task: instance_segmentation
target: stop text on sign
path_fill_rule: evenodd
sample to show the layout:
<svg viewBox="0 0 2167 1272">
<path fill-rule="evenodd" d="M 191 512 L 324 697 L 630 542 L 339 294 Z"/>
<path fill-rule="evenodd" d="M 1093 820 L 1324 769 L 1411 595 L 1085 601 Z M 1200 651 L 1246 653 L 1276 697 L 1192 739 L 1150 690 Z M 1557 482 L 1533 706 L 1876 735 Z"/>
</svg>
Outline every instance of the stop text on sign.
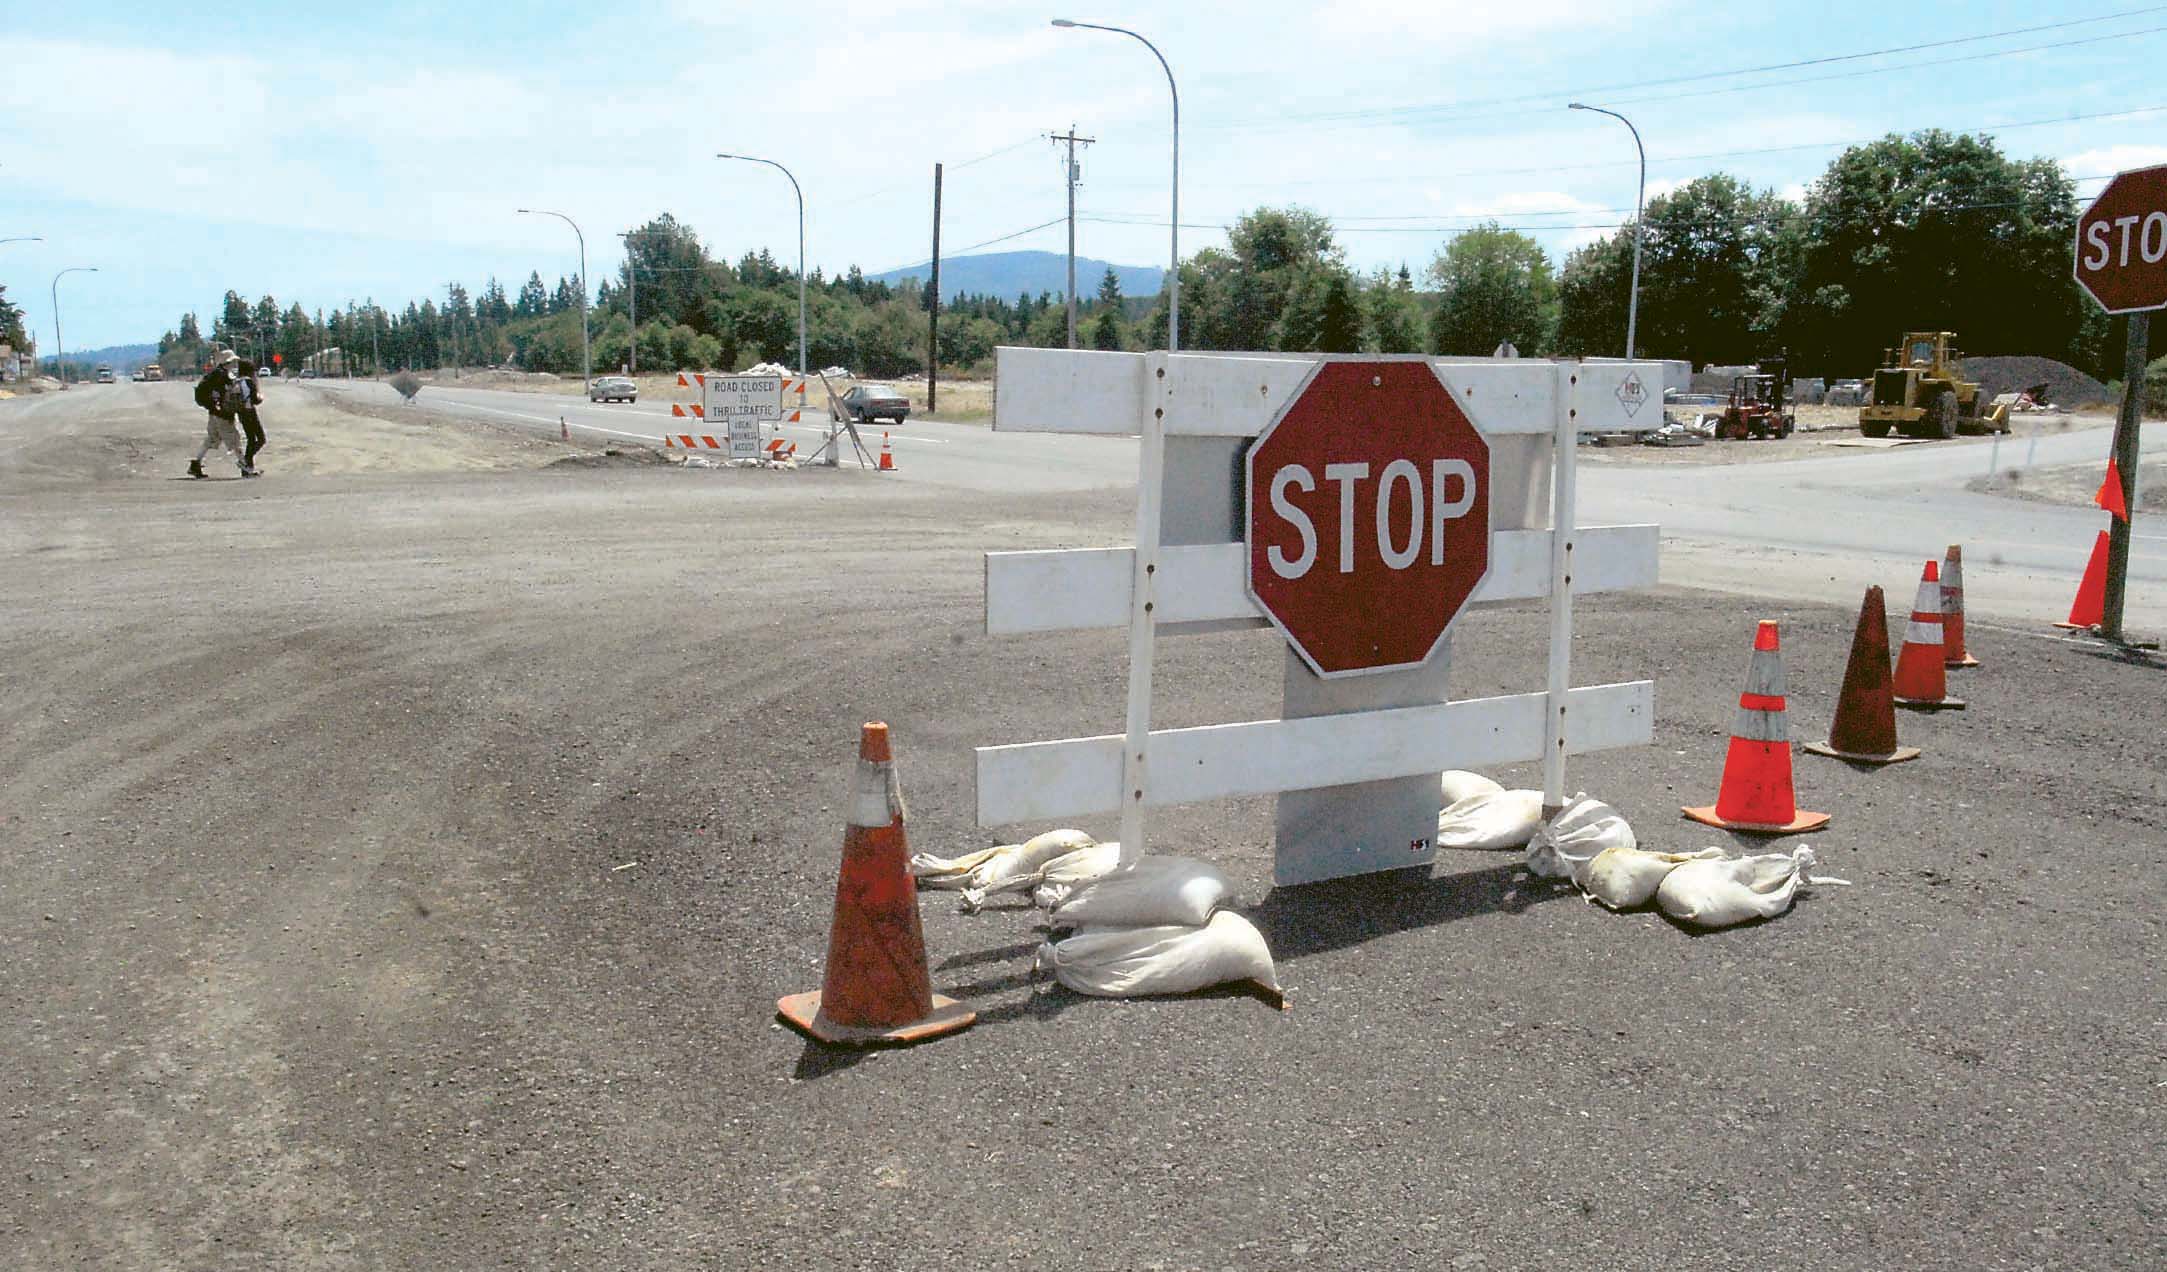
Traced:
<svg viewBox="0 0 2167 1272">
<path fill-rule="evenodd" d="M 1405 570 L 1421 556 L 1426 534 L 1431 565 L 1444 566 L 1448 548 L 1447 523 L 1466 516 L 1476 503 L 1477 484 L 1474 466 L 1464 459 L 1432 458 L 1427 486 L 1419 465 L 1405 458 L 1387 462 L 1375 483 L 1365 488 L 1372 469 L 1367 461 L 1328 463 L 1323 466 L 1324 480 L 1337 485 L 1337 571 L 1345 575 L 1355 572 L 1358 551 L 1357 506 L 1369 509 L 1375 538 L 1361 542 L 1390 570 Z M 1309 510 L 1290 496 L 1291 490 L 1313 495 L 1317 488 L 1316 476 L 1304 464 L 1289 463 L 1270 476 L 1270 504 L 1273 514 L 1283 519 L 1299 537 L 1300 549 L 1291 555 L 1280 542 L 1266 545 L 1269 568 L 1282 579 L 1302 579 L 1318 561 L 1317 525 Z"/>
<path fill-rule="evenodd" d="M 1490 449 L 1461 399 L 1426 359 L 1339 359 L 1324 359 L 1259 436 L 1245 458 L 1247 592 L 1313 671 L 1326 678 L 1417 667 L 1429 658 L 1490 567 Z"/>
<path fill-rule="evenodd" d="M 2099 270 L 2110 266 L 2125 267 L 2138 261 L 2149 264 L 2167 260 L 2167 210 L 2157 210 L 2143 216 L 2124 214 L 2109 221 L 2104 219 L 2090 223 L 2085 230 L 2085 250 L 2081 264 L 2086 270 Z M 2119 232 L 2118 251 L 2115 236 Z"/>
</svg>

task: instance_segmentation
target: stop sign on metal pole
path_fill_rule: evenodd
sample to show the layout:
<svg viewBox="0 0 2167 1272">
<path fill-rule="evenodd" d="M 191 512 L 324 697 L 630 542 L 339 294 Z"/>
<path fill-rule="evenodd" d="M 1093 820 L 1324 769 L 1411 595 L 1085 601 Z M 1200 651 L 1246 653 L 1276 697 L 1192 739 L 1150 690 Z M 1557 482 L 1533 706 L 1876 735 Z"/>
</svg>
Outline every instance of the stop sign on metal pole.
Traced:
<svg viewBox="0 0 2167 1272">
<path fill-rule="evenodd" d="M 2110 313 L 2130 313 L 2167 307 L 2167 165 L 2118 173 L 2078 219 L 2074 273 L 2076 281 Z"/>
<path fill-rule="evenodd" d="M 1326 678 L 1410 668 L 1426 661 L 1489 570 L 1490 556 L 1490 451 L 1464 405 L 1427 360 L 1325 360 L 1260 434 L 1246 459 L 1247 590 L 1314 672 Z"/>
</svg>

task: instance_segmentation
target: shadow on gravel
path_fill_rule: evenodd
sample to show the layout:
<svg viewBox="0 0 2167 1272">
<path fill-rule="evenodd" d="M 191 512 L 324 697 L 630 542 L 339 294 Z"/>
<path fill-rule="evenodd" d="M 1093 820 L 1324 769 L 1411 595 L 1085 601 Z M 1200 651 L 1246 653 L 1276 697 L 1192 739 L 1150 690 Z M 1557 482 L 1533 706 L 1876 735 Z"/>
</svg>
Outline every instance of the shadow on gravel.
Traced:
<svg viewBox="0 0 2167 1272">
<path fill-rule="evenodd" d="M 1536 904 L 1575 894 L 1568 884 L 1531 877 L 1517 859 L 1510 864 L 1425 878 L 1414 871 L 1392 871 L 1293 887 L 1274 888 L 1259 906 L 1244 913 L 1266 937 L 1275 959 L 1281 962 L 1340 949 L 1384 936 L 1486 914 L 1519 914 Z"/>
</svg>

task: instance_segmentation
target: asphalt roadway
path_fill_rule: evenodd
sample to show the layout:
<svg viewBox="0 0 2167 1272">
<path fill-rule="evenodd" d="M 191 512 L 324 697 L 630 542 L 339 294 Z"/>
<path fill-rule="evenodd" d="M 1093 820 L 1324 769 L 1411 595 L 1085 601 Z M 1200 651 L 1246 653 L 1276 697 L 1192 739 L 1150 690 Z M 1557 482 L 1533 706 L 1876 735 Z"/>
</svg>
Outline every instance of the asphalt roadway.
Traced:
<svg viewBox="0 0 2167 1272">
<path fill-rule="evenodd" d="M 1893 605 L 1908 605 L 1924 559 L 1957 542 L 1965 545 L 1967 604 L 1984 617 L 2028 624 L 2063 617 L 2106 516 L 2096 510 L 2018 501 L 1967 491 L 1965 483 L 1992 470 L 2105 462 L 2112 432 L 2095 419 L 2063 432 L 2050 417 L 2025 417 L 2008 439 L 1976 438 L 1889 450 L 1831 449 L 1825 457 L 1776 463 L 1644 466 L 1608 464 L 1604 452 L 1584 450 L 1579 493 L 1582 524 L 1660 523 L 1665 533 L 1665 580 L 1750 594 L 1770 594 L 1854 605 L 1866 583 L 1882 583 Z M 1117 438 L 995 432 L 982 425 L 915 420 L 890 434 L 900 480 L 996 492 L 1134 489 L 1135 443 Z M 592 404 L 576 397 L 431 384 L 420 399 L 431 409 L 553 436 L 567 422 L 577 441 L 658 444 L 670 427 L 669 403 Z M 2125 618 L 2131 630 L 2167 629 L 2167 532 L 2154 525 L 2134 535 Z M 364 382 L 326 382 L 329 390 L 387 406 L 398 400 L 386 385 Z M 2145 456 L 2167 453 L 2167 424 L 2153 422 L 2141 435 Z M 804 423 L 783 432 L 809 454 L 824 430 Z"/>
<path fill-rule="evenodd" d="M 1119 632 L 993 640 L 979 628 L 984 549 L 1120 541 L 1131 515 L 1127 492 L 976 491 L 858 474 L 560 465 L 308 475 L 276 414 L 262 481 L 172 481 L 198 433 L 190 411 L 130 388 L 0 407 L 0 1160 L 0 1266 L 42 1269 L 747 1268 L 2156 1269 L 2167 1264 L 2167 1002 L 2157 881 L 2167 867 L 2167 669 L 1999 622 L 1978 626 L 1964 712 L 1902 718 L 1922 759 L 1876 772 L 1798 756 L 1801 803 L 1836 815 L 1812 844 L 1849 888 L 1817 888 L 1775 922 L 1698 937 L 1651 915 L 1612 915 L 1526 876 L 1515 854 L 1448 853 L 1431 872 L 1273 890 L 1268 800 L 1183 808 L 1154 819 L 1155 846 L 1219 863 L 1273 946 L 1292 1010 L 1236 992 L 1137 1002 L 1092 1001 L 1030 978 L 1031 918 L 1011 907 L 965 918 L 937 893 L 922 902 L 935 985 L 980 1009 L 975 1029 L 913 1050 L 839 1055 L 775 1025 L 775 998 L 818 985 L 857 724 L 892 722 L 915 849 L 952 854 L 996 837 L 971 825 L 971 747 L 1118 728 L 1123 672 Z M 1727 842 L 1676 815 L 1713 794 L 1755 617 L 1782 619 L 1794 739 L 1823 736 L 1855 615 L 1846 607 L 1671 587 L 1583 603 L 1576 678 L 1657 680 L 1656 745 L 1575 761 L 1572 782 L 1615 803 L 1656 848 Z M 1163 641 L 1157 716 L 1171 727 L 1276 714 L 1283 652 L 1267 631 Z M 1539 686 L 1544 613 L 1524 605 L 1474 613 L 1454 639 L 1456 697 Z M 368 445 L 380 421 L 353 415 L 314 446 Z"/>
</svg>

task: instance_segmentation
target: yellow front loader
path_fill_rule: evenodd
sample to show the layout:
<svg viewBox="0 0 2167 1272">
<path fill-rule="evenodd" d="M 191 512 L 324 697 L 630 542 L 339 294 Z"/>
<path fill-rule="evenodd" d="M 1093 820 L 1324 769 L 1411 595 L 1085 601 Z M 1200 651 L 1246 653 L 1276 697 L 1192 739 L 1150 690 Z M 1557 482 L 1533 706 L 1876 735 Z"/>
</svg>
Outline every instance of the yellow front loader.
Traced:
<svg viewBox="0 0 2167 1272">
<path fill-rule="evenodd" d="M 2009 433 L 2009 401 L 1984 399 L 1979 384 L 1962 379 L 1961 356 L 1951 332 L 1906 332 L 1900 347 L 1885 351 L 1884 364 L 1874 375 L 1870 400 L 1860 411 L 1860 428 L 1864 437 L 1887 437 L 1892 430 L 1906 436 L 1951 439 L 1960 431 Z"/>
</svg>

